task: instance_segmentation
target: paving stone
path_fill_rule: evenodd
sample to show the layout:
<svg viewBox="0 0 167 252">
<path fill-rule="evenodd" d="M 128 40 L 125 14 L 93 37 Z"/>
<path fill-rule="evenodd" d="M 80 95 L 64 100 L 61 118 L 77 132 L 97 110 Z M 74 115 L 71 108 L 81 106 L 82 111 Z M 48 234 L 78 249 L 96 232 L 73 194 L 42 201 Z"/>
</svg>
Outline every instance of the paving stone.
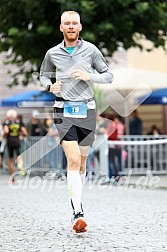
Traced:
<svg viewBox="0 0 167 252">
<path fill-rule="evenodd" d="M 66 186 L 62 189 L 58 189 L 55 181 L 50 191 L 44 190 L 41 193 L 41 188 L 32 189 L 28 187 L 15 190 L 8 187 L 7 180 L 0 177 L 0 252 L 97 252 L 142 252 L 167 252 L 167 191 L 163 190 L 137 189 L 122 189 L 115 187 L 111 188 L 107 187 L 103 188 L 94 184 L 90 189 L 89 184 L 85 185 L 83 196 L 83 204 L 85 213 L 85 217 L 88 223 L 88 232 L 80 235 L 73 234 L 70 221 L 72 212 L 70 206 Z"/>
</svg>

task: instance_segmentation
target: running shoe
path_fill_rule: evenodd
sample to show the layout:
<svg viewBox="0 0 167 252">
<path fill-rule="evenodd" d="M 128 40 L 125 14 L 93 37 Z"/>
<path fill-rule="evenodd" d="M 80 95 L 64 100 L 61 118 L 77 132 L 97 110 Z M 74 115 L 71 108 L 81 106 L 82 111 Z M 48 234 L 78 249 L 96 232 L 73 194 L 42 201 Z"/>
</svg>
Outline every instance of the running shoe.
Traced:
<svg viewBox="0 0 167 252">
<path fill-rule="evenodd" d="M 17 164 L 17 167 L 19 171 L 21 176 L 23 176 L 23 177 L 27 175 L 27 174 L 24 168 L 19 164 Z"/>
<path fill-rule="evenodd" d="M 80 212 L 79 212 L 75 214 L 74 213 L 72 219 L 73 229 L 76 233 L 80 233 L 87 232 L 86 225 L 87 227 L 87 224 L 84 219 L 84 214 Z"/>
<path fill-rule="evenodd" d="M 72 199 L 71 200 L 71 204 L 73 211 L 73 215 L 75 215 L 75 211 L 74 206 Z M 83 215 L 84 213 L 82 203 L 81 201 L 81 208 Z"/>
</svg>

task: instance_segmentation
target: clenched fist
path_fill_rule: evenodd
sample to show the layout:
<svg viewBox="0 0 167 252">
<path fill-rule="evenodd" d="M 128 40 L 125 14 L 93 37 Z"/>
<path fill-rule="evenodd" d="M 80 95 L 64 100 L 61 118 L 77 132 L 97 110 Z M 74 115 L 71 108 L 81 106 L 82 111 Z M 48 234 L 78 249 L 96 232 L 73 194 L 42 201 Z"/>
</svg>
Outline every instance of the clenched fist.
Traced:
<svg viewBox="0 0 167 252">
<path fill-rule="evenodd" d="M 53 92 L 51 93 L 56 94 L 60 92 L 61 90 L 62 85 L 61 81 L 56 81 L 56 83 L 52 84 L 50 88 L 50 92 Z"/>
<path fill-rule="evenodd" d="M 74 70 L 71 74 L 74 79 L 77 80 L 89 81 L 90 79 L 90 75 L 88 73 L 81 70 Z"/>
</svg>

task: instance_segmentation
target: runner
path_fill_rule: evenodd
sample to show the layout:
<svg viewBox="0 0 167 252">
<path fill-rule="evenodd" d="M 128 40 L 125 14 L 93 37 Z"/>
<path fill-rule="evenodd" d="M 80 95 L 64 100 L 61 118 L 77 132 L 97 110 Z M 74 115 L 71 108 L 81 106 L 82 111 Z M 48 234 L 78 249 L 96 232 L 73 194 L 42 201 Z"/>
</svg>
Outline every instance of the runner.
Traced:
<svg viewBox="0 0 167 252">
<path fill-rule="evenodd" d="M 61 17 L 60 31 L 63 33 L 64 39 L 61 43 L 47 51 L 41 67 L 40 76 L 40 81 L 45 88 L 56 95 L 56 100 L 54 106 L 54 120 L 59 133 L 61 143 L 67 159 L 67 180 L 68 190 L 70 194 L 72 209 L 73 207 L 73 228 L 76 233 L 81 232 L 87 232 L 86 228 L 87 224 L 84 218 L 84 214 L 81 201 L 82 192 L 82 188 L 84 184 L 86 173 L 86 159 L 89 152 L 89 148 L 93 145 L 96 122 L 95 102 L 93 96 L 93 83 L 112 83 L 113 77 L 105 60 L 101 53 L 95 45 L 80 38 L 79 34 L 82 29 L 82 26 L 80 22 L 80 17 L 78 13 L 74 11 L 65 11 Z M 52 78 L 56 77 L 56 82 L 52 84 Z"/>
<path fill-rule="evenodd" d="M 27 131 L 23 123 L 20 122 L 17 118 L 17 112 L 14 110 L 8 110 L 7 113 L 7 119 L 4 124 L 3 126 L 4 128 L 4 136 L 5 136 L 7 140 L 7 144 L 9 159 L 9 171 L 11 176 L 15 171 L 14 166 L 14 154 L 16 154 L 17 162 L 17 166 L 20 171 L 21 175 L 25 175 L 25 172 L 23 168 L 23 161 L 21 157 L 20 156 L 20 141 L 19 136 L 21 131 L 25 137 L 26 135 L 27 137 Z M 10 182 L 12 183 L 14 182 L 14 178 L 13 176 Z"/>
</svg>

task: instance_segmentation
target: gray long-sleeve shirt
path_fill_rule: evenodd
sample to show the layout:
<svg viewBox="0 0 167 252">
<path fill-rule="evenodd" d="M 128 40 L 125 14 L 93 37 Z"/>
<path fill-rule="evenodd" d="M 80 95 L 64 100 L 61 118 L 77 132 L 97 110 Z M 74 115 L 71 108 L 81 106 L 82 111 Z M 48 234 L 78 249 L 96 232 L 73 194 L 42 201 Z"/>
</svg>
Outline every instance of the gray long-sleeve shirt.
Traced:
<svg viewBox="0 0 167 252">
<path fill-rule="evenodd" d="M 97 47 L 91 43 L 80 39 L 77 45 L 74 49 L 72 53 L 73 54 L 69 54 L 64 44 L 64 40 L 56 46 L 48 50 L 41 66 L 40 75 L 40 80 L 43 86 L 47 89 L 47 86 L 52 84 L 51 78 L 56 78 L 56 80 L 61 81 L 62 85 L 61 92 L 56 95 L 56 96 L 65 98 L 65 100 L 78 101 L 93 98 L 93 83 L 105 84 L 112 83 L 113 77 L 105 60 L 101 53 Z M 71 74 L 73 70 L 82 70 L 89 73 L 91 79 L 88 81 L 79 81 L 72 78 Z M 91 100 L 87 105 L 89 109 L 95 108 L 95 102 Z M 63 107 L 63 102 L 55 101 L 54 107 Z"/>
</svg>

